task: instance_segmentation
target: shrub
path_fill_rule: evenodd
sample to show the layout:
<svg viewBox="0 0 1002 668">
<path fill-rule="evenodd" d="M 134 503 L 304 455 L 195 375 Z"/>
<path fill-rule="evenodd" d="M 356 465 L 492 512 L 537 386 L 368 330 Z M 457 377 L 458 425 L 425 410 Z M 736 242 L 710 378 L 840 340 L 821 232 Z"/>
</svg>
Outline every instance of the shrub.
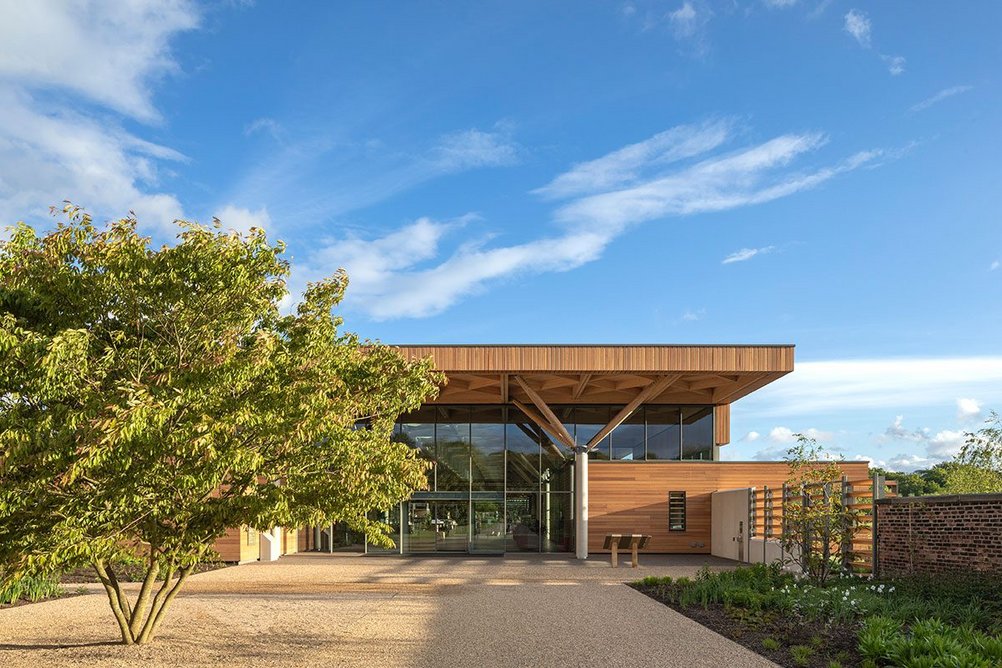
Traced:
<svg viewBox="0 0 1002 668">
<path fill-rule="evenodd" d="M 789 650 L 794 663 L 800 666 L 805 666 L 809 665 L 811 658 L 814 656 L 815 652 L 814 648 L 804 645 L 796 645 L 790 647 Z"/>
<path fill-rule="evenodd" d="M 772 637 L 767 637 L 762 639 L 762 646 L 767 650 L 771 651 L 775 651 L 779 650 L 781 646 L 780 642 L 776 639 Z"/>
</svg>

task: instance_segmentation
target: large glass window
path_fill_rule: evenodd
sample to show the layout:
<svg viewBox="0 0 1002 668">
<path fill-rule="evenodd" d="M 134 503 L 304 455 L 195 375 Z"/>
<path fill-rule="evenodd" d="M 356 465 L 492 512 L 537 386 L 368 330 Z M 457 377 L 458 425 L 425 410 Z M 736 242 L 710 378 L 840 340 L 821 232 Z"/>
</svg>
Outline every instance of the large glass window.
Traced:
<svg viewBox="0 0 1002 668">
<path fill-rule="evenodd" d="M 710 405 L 700 407 L 687 407 L 682 409 L 682 459 L 689 460 L 712 460 L 713 440 L 713 409 Z"/>
<path fill-rule="evenodd" d="M 645 442 L 646 438 L 645 417 L 645 407 L 640 407 L 611 433 L 612 456 L 613 460 L 643 461 L 645 457 Z M 613 407 L 613 412 L 618 414 L 619 408 Z"/>
<path fill-rule="evenodd" d="M 508 493 L 506 497 L 507 527 L 506 534 L 506 550 L 511 552 L 524 551 L 536 552 L 540 551 L 540 519 L 538 503 L 539 499 L 538 493 Z"/>
<path fill-rule="evenodd" d="M 610 417 L 609 406 L 579 406 L 574 409 L 575 425 L 576 431 L 574 432 L 576 444 L 580 446 L 586 446 L 594 436 L 608 424 Z M 610 438 L 607 434 L 589 453 L 589 457 L 593 459 L 606 460 L 610 459 Z"/>
<path fill-rule="evenodd" d="M 470 551 L 481 553 L 499 553 L 504 551 L 506 530 L 505 523 L 505 509 L 503 501 L 472 501 L 473 516 Z"/>
<path fill-rule="evenodd" d="M 562 492 L 571 491 L 573 476 L 573 454 L 567 447 L 555 442 L 544 433 L 540 436 L 542 441 L 540 483 L 542 491 Z"/>
<path fill-rule="evenodd" d="M 470 407 L 452 407 L 442 406 L 437 408 L 439 413 L 436 431 L 437 491 L 469 491 L 470 451 L 469 447 L 470 437 Z"/>
<path fill-rule="evenodd" d="M 505 428 L 503 408 L 499 406 L 472 407 L 470 449 L 472 480 L 472 489 L 476 491 L 503 491 L 505 480 Z"/>
<path fill-rule="evenodd" d="M 571 551 L 574 531 L 572 513 L 572 495 L 567 493 L 545 493 L 541 494 L 541 525 L 540 529 L 541 545 L 541 552 L 566 552 Z"/>
<path fill-rule="evenodd" d="M 435 490 L 435 408 L 427 406 L 418 410 L 400 417 L 392 440 L 404 443 L 418 450 L 421 457 L 434 464 L 428 468 L 428 489 Z"/>
<path fill-rule="evenodd" d="M 537 491 L 539 487 L 540 445 L 539 431 L 535 424 L 520 411 L 508 408 L 508 422 L 505 427 L 506 439 L 506 452 L 507 490 L 516 490 Z"/>
<path fill-rule="evenodd" d="M 678 460 L 681 456 L 681 445 L 680 412 L 676 406 L 646 406 L 647 436 L 647 460 Z"/>
</svg>

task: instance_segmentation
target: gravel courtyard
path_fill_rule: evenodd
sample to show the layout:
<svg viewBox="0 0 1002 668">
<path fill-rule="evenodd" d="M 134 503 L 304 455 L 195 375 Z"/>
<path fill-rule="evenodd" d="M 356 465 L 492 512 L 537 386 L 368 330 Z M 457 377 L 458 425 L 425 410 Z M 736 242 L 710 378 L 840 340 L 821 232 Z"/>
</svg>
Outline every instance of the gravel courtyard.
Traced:
<svg viewBox="0 0 1002 668">
<path fill-rule="evenodd" d="M 306 554 L 283 557 L 279 562 L 246 565 L 195 575 L 175 603 L 154 644 L 139 648 L 116 645 L 116 627 L 103 592 L 0 610 L 0 666 L 308 666 L 605 666 L 757 667 L 775 665 L 622 584 L 645 575 L 693 575 L 702 565 L 728 569 L 730 562 L 706 557 L 644 556 L 639 569 L 611 569 L 607 559 L 597 555 L 587 562 L 544 555 L 497 557 L 410 558 Z"/>
</svg>

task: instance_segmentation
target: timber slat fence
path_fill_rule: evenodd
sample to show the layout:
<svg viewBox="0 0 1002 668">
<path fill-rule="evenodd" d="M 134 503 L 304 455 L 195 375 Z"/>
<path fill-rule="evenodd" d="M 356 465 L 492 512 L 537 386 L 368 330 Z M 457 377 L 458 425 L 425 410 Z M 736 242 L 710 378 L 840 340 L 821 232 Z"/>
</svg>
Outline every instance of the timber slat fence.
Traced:
<svg viewBox="0 0 1002 668">
<path fill-rule="evenodd" d="M 779 489 L 766 486 L 749 488 L 748 516 L 749 538 L 763 539 L 763 556 L 768 541 L 778 542 L 787 530 L 784 508 L 792 502 L 806 505 L 829 502 L 838 494 L 844 507 L 852 510 L 851 540 L 842 546 L 842 562 L 848 569 L 861 574 L 872 574 L 878 571 L 876 533 L 877 503 L 878 499 L 896 496 L 897 483 L 876 474 L 871 478 L 851 480 L 844 475 L 839 483 L 817 483 L 796 487 L 785 484 Z"/>
</svg>

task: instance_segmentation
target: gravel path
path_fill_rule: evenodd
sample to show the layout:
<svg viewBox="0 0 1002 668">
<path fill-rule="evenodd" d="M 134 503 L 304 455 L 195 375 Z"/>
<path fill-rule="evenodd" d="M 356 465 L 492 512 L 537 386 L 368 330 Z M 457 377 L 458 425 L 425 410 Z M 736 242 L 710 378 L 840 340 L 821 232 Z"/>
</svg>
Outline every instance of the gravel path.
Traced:
<svg viewBox="0 0 1002 668">
<path fill-rule="evenodd" d="M 494 558 L 443 558 L 413 559 L 308 554 L 285 557 L 277 563 L 248 565 L 195 575 L 177 600 L 154 645 L 138 648 L 115 645 L 116 628 L 103 592 L 0 610 L 0 666 L 247 666 L 500 666 L 682 666 L 689 668 L 754 667 L 775 665 L 622 584 L 647 574 L 693 575 L 701 565 L 727 569 L 731 562 L 701 557 L 644 557 L 642 568 L 614 570 L 599 556 L 584 563 L 545 556 Z"/>
</svg>

